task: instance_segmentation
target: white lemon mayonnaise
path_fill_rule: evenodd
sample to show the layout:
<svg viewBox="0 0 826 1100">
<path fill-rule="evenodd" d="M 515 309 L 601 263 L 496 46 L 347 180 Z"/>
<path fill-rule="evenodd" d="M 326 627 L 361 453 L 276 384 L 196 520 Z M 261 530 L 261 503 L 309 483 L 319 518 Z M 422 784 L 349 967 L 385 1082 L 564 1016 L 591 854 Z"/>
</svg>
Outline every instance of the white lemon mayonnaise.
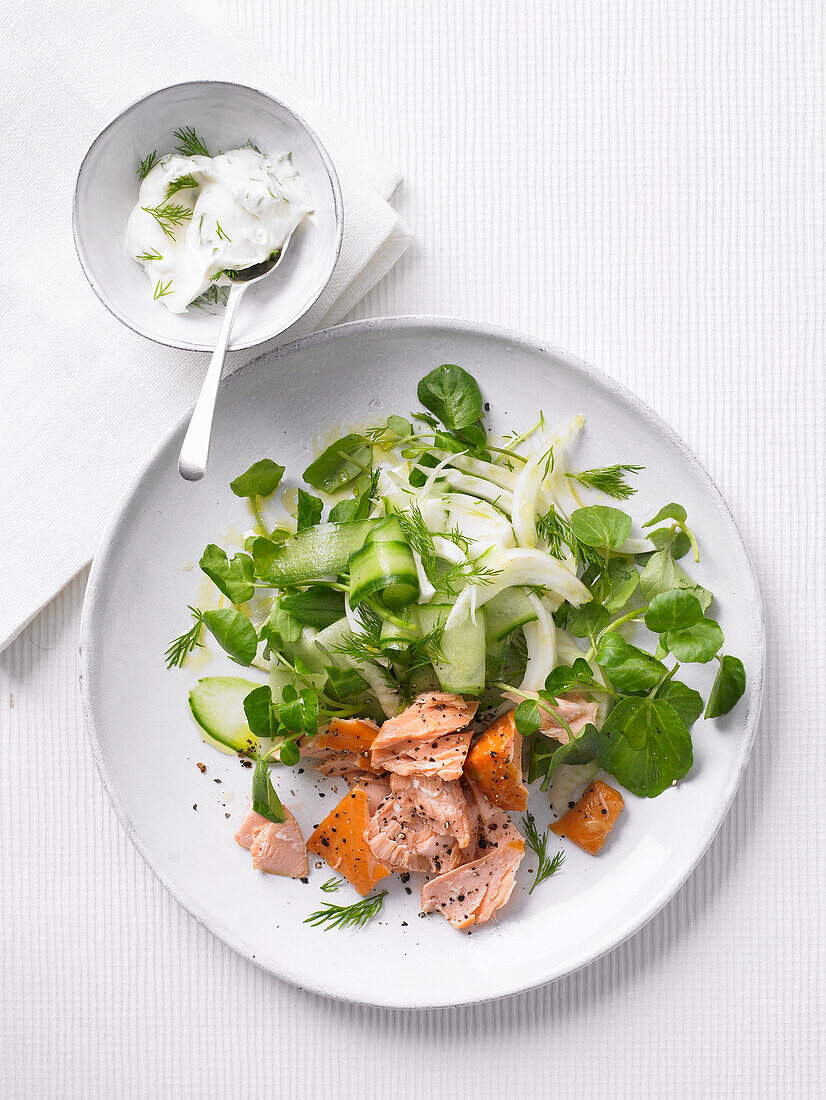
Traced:
<svg viewBox="0 0 826 1100">
<path fill-rule="evenodd" d="M 161 159 L 142 180 L 137 204 L 131 212 L 126 229 L 126 244 L 131 256 L 141 263 L 151 283 L 153 296 L 173 313 L 179 313 L 212 286 L 230 286 L 230 280 L 220 272 L 243 269 L 261 262 L 283 246 L 295 227 L 312 211 L 311 195 L 287 155 L 270 157 L 249 146 L 212 157 L 171 154 Z"/>
</svg>

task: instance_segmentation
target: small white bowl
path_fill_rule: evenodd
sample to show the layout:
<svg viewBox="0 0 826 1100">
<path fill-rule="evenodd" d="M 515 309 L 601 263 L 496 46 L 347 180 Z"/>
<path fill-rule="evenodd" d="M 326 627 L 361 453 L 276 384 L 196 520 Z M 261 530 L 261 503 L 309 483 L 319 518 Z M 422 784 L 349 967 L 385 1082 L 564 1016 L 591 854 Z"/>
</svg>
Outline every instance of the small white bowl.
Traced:
<svg viewBox="0 0 826 1100">
<path fill-rule="evenodd" d="M 251 141 L 268 154 L 291 152 L 296 167 L 311 191 L 315 212 L 299 227 L 277 272 L 248 291 L 234 323 L 230 350 L 250 348 L 285 331 L 315 303 L 328 283 L 339 255 L 343 234 L 343 211 L 340 185 L 330 157 L 313 131 L 287 106 L 265 93 L 237 84 L 205 81 L 175 85 L 152 93 L 125 110 L 97 136 L 80 166 L 74 199 L 73 226 L 76 249 L 85 274 L 99 299 L 120 321 L 143 336 L 166 345 L 189 350 L 211 351 L 215 345 L 224 310 L 218 308 L 214 315 L 195 309 L 176 316 L 152 298 L 150 284 L 141 266 L 129 256 L 124 242 L 127 219 L 138 198 L 139 181 L 136 171 L 141 160 L 155 149 L 160 157 L 174 148 L 173 131 L 191 125 L 212 149 L 234 149 Z"/>
</svg>

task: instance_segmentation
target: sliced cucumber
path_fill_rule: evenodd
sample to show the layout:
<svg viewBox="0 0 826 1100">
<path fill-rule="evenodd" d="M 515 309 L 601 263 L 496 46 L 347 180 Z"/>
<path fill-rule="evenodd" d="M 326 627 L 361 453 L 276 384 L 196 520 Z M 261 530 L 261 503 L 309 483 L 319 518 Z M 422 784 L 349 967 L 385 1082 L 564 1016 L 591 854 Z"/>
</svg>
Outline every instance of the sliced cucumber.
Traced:
<svg viewBox="0 0 826 1100">
<path fill-rule="evenodd" d="M 375 521 L 368 520 L 351 522 L 319 524 L 298 533 L 280 545 L 262 536 L 254 540 L 252 550 L 256 571 L 261 578 L 277 585 L 296 584 L 344 571 L 351 555 L 361 548 Z"/>
<path fill-rule="evenodd" d="M 189 702 L 193 717 L 202 730 L 204 740 L 226 753 L 239 753 L 254 756 L 257 750 L 258 740 L 251 732 L 246 721 L 243 705 L 244 697 L 261 684 L 243 678 L 227 676 L 205 677 L 190 691 Z"/>
<path fill-rule="evenodd" d="M 350 578 L 349 602 L 351 609 L 374 593 L 379 593 L 386 606 L 393 610 L 400 610 L 415 601 L 419 595 L 418 576 L 411 548 L 404 538 L 401 528 L 395 515 L 390 515 L 379 521 L 369 532 L 362 547 L 353 554 L 349 562 Z"/>
<path fill-rule="evenodd" d="M 474 696 L 481 694 L 485 683 L 486 657 L 485 628 L 485 612 L 477 608 L 475 625 L 469 616 L 452 629 L 444 631 L 440 647 L 444 660 L 434 662 L 433 666 L 443 690 Z M 446 621 L 452 605 L 428 605 L 416 606 L 416 611 L 423 634 L 429 633 L 440 622 Z"/>
<path fill-rule="evenodd" d="M 537 619 L 537 615 L 524 589 L 517 587 L 504 589 L 485 604 L 485 614 L 486 634 L 488 642 L 498 642 L 512 634 L 517 628 Z"/>
</svg>

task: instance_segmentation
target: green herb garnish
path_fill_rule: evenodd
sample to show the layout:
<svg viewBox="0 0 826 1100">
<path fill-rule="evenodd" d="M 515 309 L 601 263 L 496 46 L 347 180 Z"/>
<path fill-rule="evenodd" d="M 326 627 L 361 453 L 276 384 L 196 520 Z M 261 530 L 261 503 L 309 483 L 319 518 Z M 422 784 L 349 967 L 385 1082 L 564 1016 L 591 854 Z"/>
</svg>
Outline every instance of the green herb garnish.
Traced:
<svg viewBox="0 0 826 1100">
<path fill-rule="evenodd" d="M 628 485 L 624 475 L 641 471 L 644 467 L 637 465 L 624 464 L 569 473 L 565 476 L 586 486 L 599 491 L 615 499 L 625 500 L 637 492 L 636 488 Z"/>
<path fill-rule="evenodd" d="M 547 829 L 541 836 L 538 832 L 533 815 L 528 811 L 525 816 L 524 823 L 526 844 L 536 854 L 538 861 L 536 876 L 528 892 L 530 896 L 535 888 L 558 871 L 565 859 L 564 851 L 558 851 L 553 857 L 549 857 L 547 851 L 549 833 Z"/>
<path fill-rule="evenodd" d="M 189 609 L 194 620 L 192 627 L 172 641 L 165 652 L 166 665 L 167 669 L 174 667 L 182 667 L 186 656 L 197 647 L 202 647 L 203 613 L 197 608 L 190 606 Z"/>
<path fill-rule="evenodd" d="M 172 293 L 172 282 L 170 279 L 165 285 L 160 279 L 155 286 L 152 299 L 157 300 Z"/>
<path fill-rule="evenodd" d="M 158 162 L 157 151 L 154 151 L 149 154 L 141 161 L 137 172 L 140 181 L 143 181 L 149 173 L 155 166 Z"/>
<path fill-rule="evenodd" d="M 177 152 L 185 156 L 193 156 L 198 155 L 206 157 L 210 157 L 210 153 L 204 141 L 200 138 L 192 127 L 188 127 L 174 131 L 175 138 L 178 139 L 178 145 L 175 147 Z"/>
<path fill-rule="evenodd" d="M 316 926 L 324 926 L 325 930 L 350 927 L 362 927 L 379 914 L 382 908 L 387 891 L 383 891 L 346 906 L 342 906 L 331 903 L 325 903 L 323 908 L 309 915 L 303 922 Z"/>
<path fill-rule="evenodd" d="M 192 210 L 186 207 L 169 202 L 165 202 L 157 207 L 141 207 L 144 211 L 150 214 L 158 223 L 167 237 L 174 239 L 177 226 L 181 224 L 192 214 Z"/>
</svg>

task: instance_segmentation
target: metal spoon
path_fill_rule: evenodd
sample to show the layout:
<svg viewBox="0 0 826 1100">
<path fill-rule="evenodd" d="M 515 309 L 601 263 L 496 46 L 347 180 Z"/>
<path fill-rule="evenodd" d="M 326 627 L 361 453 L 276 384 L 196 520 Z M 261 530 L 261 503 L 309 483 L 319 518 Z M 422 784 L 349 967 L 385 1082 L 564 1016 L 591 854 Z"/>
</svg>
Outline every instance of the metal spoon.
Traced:
<svg viewBox="0 0 826 1100">
<path fill-rule="evenodd" d="M 292 236 L 292 232 L 281 248 L 273 257 L 236 273 L 228 296 L 224 318 L 214 351 L 180 451 L 178 469 L 183 478 L 190 481 L 200 480 L 206 473 L 210 447 L 212 425 L 219 386 L 222 377 L 227 348 L 235 314 L 242 297 L 248 287 L 266 278 L 273 273 L 282 261 Z"/>
</svg>

